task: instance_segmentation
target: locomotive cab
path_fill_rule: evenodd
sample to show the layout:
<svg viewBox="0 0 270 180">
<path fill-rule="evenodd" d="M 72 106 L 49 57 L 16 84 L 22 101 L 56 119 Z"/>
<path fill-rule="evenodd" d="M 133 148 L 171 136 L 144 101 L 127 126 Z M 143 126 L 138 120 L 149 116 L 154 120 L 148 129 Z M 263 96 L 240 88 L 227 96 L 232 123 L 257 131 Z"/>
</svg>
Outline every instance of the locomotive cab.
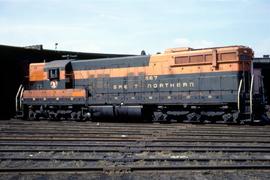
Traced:
<svg viewBox="0 0 270 180">
<path fill-rule="evenodd" d="M 73 87 L 72 69 L 71 64 L 71 60 L 56 60 L 58 61 L 53 61 L 45 64 L 44 71 L 46 72 L 47 76 L 47 80 L 46 85 L 48 88 L 57 89 L 69 89 Z"/>
<path fill-rule="evenodd" d="M 16 107 L 17 117 L 21 117 L 27 119 L 38 119 L 43 118 L 56 119 L 65 118 L 66 115 L 70 115 L 72 111 L 77 111 L 77 104 L 84 104 L 86 100 L 86 93 L 85 89 L 81 88 L 74 88 L 73 72 L 71 64 L 71 60 L 57 60 L 52 62 L 44 63 L 36 63 L 30 64 L 29 73 L 29 85 L 24 89 L 21 85 L 16 96 Z M 74 119 L 75 115 L 72 116 Z M 60 109 L 57 107 L 61 107 Z"/>
</svg>

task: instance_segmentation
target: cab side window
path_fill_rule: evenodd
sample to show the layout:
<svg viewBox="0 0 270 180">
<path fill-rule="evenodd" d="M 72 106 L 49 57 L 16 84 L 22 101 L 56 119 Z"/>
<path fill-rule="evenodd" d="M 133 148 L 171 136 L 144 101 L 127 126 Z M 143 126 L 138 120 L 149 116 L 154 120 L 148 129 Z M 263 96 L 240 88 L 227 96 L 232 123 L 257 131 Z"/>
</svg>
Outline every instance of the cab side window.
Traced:
<svg viewBox="0 0 270 180">
<path fill-rule="evenodd" d="M 49 79 L 59 79 L 59 73 L 60 75 L 59 70 L 60 69 L 50 69 L 49 72 Z"/>
</svg>

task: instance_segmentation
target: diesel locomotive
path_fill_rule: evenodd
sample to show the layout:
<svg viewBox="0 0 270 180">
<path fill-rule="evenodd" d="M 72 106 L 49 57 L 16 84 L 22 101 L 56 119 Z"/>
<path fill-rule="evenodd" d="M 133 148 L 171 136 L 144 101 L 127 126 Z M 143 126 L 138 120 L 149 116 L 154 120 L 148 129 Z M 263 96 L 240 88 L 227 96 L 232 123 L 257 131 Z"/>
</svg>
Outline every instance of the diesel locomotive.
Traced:
<svg viewBox="0 0 270 180">
<path fill-rule="evenodd" d="M 173 48 L 165 50 L 163 54 L 133 56 L 112 58 L 81 60 L 71 59 L 29 64 L 29 76 L 26 84 L 21 85 L 16 96 L 16 104 L 17 116 L 27 119 L 61 119 L 84 120 L 109 119 L 119 119 L 128 121 L 139 120 L 168 122 L 173 120 L 178 121 L 202 122 L 206 121 L 215 122 L 221 120 L 228 123 L 235 122 L 252 121 L 259 118 L 263 113 L 266 101 L 264 97 L 262 80 L 260 76 L 254 77 L 252 67 L 253 49 L 243 46 L 226 46 L 200 49 L 184 48 Z M 254 90 L 254 80 L 258 84 Z"/>
</svg>

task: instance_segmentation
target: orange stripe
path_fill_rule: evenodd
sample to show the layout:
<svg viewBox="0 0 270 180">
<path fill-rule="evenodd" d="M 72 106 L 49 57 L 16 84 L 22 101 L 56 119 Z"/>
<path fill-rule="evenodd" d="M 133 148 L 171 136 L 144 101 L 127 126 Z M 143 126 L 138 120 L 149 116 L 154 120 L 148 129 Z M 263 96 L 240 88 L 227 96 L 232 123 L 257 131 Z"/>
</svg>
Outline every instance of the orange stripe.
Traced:
<svg viewBox="0 0 270 180">
<path fill-rule="evenodd" d="M 86 95 L 86 94 L 85 90 L 78 89 L 74 89 L 72 93 L 72 96 L 75 97 L 85 97 Z"/>
<path fill-rule="evenodd" d="M 45 63 L 32 63 L 34 64 L 30 64 L 29 67 L 29 81 L 40 81 L 44 80 L 45 76 L 46 78 L 46 72 L 45 74 L 44 69 Z"/>
<path fill-rule="evenodd" d="M 60 73 L 60 78 L 59 76 L 60 80 L 65 80 L 65 70 L 61 70 Z"/>
<path fill-rule="evenodd" d="M 86 97 L 86 93 L 85 89 L 64 89 L 62 90 L 25 90 L 23 94 L 23 98 L 57 98 L 71 98 L 69 97 L 80 98 L 78 97 L 84 98 Z"/>
<path fill-rule="evenodd" d="M 250 61 L 247 61 L 243 62 L 237 61 L 238 62 L 234 62 L 226 63 L 227 62 L 218 63 L 216 68 L 212 67 L 212 63 L 196 64 L 190 65 L 192 64 L 180 65 L 171 65 L 168 63 L 160 63 L 150 64 L 149 66 L 145 67 L 120 68 L 107 70 L 110 73 L 105 73 L 107 74 L 111 77 L 123 77 L 128 76 L 128 73 L 133 73 L 134 76 L 138 76 L 140 73 L 144 73 L 146 75 L 167 75 L 182 74 L 205 73 L 216 72 L 245 71 L 249 71 L 250 69 Z M 104 69 L 100 69 L 96 70 L 84 70 L 74 71 L 75 80 L 76 79 L 82 79 L 95 78 L 101 75 L 104 75 Z M 242 64 L 244 63 L 244 67 Z"/>
</svg>

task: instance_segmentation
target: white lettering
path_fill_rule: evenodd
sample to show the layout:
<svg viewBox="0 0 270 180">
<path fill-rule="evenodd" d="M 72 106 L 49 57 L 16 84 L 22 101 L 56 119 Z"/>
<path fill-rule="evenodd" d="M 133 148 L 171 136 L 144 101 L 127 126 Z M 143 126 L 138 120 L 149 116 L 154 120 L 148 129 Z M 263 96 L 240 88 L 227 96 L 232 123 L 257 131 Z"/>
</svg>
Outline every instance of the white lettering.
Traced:
<svg viewBox="0 0 270 180">
<path fill-rule="evenodd" d="M 158 76 L 154 75 L 152 76 L 145 76 L 145 80 L 152 80 L 150 81 L 154 80 L 157 80 Z"/>
<path fill-rule="evenodd" d="M 193 82 L 185 82 L 181 83 L 181 82 L 174 83 L 170 83 L 164 82 L 166 83 L 148 83 L 146 86 L 146 88 L 173 88 L 178 87 L 176 88 L 187 87 L 195 87 L 195 83 Z M 114 90 L 121 89 L 126 89 L 124 90 L 131 88 L 139 88 L 139 85 L 137 84 L 132 85 L 134 86 L 129 86 L 126 84 L 122 85 L 112 85 Z"/>
</svg>

